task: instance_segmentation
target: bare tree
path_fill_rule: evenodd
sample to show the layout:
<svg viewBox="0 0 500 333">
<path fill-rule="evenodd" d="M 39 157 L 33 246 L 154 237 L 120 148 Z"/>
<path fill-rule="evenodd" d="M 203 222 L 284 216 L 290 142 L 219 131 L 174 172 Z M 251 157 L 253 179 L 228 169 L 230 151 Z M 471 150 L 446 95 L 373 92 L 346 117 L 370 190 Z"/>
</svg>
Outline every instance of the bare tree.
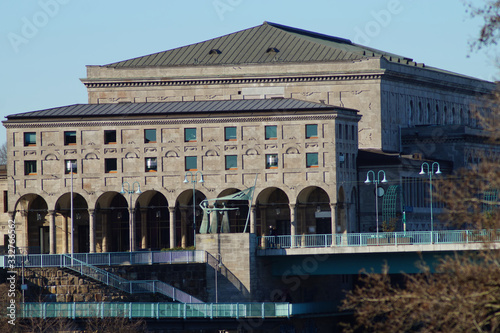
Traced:
<svg viewBox="0 0 500 333">
<path fill-rule="evenodd" d="M 500 37 L 500 0 L 485 0 L 478 5 L 478 1 L 467 3 L 467 10 L 471 15 L 472 17 L 481 18 L 483 22 L 478 38 L 471 43 L 471 48 L 477 50 L 497 44 Z"/>
<path fill-rule="evenodd" d="M 482 251 L 445 257 L 434 267 L 435 273 L 431 273 L 431 269 L 423 263 L 419 264 L 423 273 L 415 275 L 404 275 L 404 282 L 399 284 L 394 283 L 389 274 L 362 274 L 359 286 L 347 294 L 342 306 L 342 310 L 354 312 L 354 322 L 346 325 L 345 332 L 500 332 L 500 252 L 494 240 L 500 239 L 497 232 L 500 228 L 500 203 L 498 199 L 500 188 L 500 163 L 498 153 L 500 142 L 500 90 L 488 97 L 477 116 L 490 140 L 490 151 L 485 150 L 480 159 L 480 163 L 458 172 L 451 177 L 437 183 L 435 196 L 446 205 L 446 213 L 441 217 L 456 226 L 479 230 L 474 236 L 485 242 Z M 493 1 L 487 0 L 483 8 L 469 5 L 469 9 L 473 15 L 483 17 L 485 21 L 481 36 L 473 46 L 478 49 L 496 43 L 500 37 L 500 0 Z M 490 229 L 489 233 L 478 232 L 484 229 Z"/>
<path fill-rule="evenodd" d="M 346 326 L 346 332 L 362 331 L 369 332 L 500 332 L 500 252 L 495 242 L 500 236 L 497 232 L 500 228 L 500 204 L 497 193 L 500 189 L 500 163 L 497 156 L 485 152 L 478 165 L 462 170 L 450 178 L 438 182 L 434 195 L 445 204 L 446 212 L 441 218 L 456 226 L 479 230 L 468 237 L 485 242 L 481 251 L 443 258 L 436 266 L 434 274 L 425 264 L 420 264 L 422 273 L 417 275 L 404 275 L 404 284 L 395 286 L 389 274 L 365 274 L 361 279 L 361 284 L 348 294 L 342 305 L 343 310 L 354 312 L 355 322 Z M 500 135 L 497 127 L 490 133 L 493 147 L 500 139 Z M 498 106 L 494 111 L 496 115 L 500 115 Z M 486 228 L 490 232 L 481 232 Z"/>
</svg>

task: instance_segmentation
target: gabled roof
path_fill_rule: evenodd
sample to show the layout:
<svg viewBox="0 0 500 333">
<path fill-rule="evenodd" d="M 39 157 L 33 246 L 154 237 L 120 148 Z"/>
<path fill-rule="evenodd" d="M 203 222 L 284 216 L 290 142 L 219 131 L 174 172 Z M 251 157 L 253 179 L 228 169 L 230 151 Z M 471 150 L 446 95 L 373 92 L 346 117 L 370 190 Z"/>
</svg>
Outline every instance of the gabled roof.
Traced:
<svg viewBox="0 0 500 333">
<path fill-rule="evenodd" d="M 134 116 L 147 116 L 216 113 L 245 112 L 261 112 L 270 111 L 274 112 L 287 111 L 305 111 L 324 110 L 345 109 L 328 105 L 292 99 L 253 99 L 249 100 L 196 101 L 174 102 L 144 103 L 91 104 L 79 104 L 42 110 L 10 115 L 6 117 L 7 121 L 12 120 L 29 120 L 53 118 L 59 118 L 90 117 L 94 118 L 101 117 Z"/>
<path fill-rule="evenodd" d="M 384 56 L 391 60 L 413 61 L 407 58 L 355 44 L 349 40 L 268 22 L 262 24 L 258 26 L 202 42 L 136 58 L 106 65 L 106 67 L 143 67 L 213 65 L 285 62 L 328 62 L 333 61 L 356 60 L 368 57 L 377 57 Z"/>
</svg>

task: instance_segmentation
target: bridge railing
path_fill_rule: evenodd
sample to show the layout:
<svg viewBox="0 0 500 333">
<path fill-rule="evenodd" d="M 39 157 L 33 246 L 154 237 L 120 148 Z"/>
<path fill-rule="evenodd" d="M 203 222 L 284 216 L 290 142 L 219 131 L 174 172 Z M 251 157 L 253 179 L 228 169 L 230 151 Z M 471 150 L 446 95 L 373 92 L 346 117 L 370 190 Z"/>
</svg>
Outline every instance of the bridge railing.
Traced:
<svg viewBox="0 0 500 333">
<path fill-rule="evenodd" d="M 289 303 L 271 303 L 271 302 L 259 303 L 145 303 L 136 302 L 130 303 L 102 303 L 75 302 L 73 303 L 21 303 L 20 317 L 25 318 L 69 318 L 73 319 L 94 317 L 99 318 L 113 317 L 134 318 L 181 318 L 185 319 L 194 318 L 267 318 L 290 317 L 292 308 Z"/>
<path fill-rule="evenodd" d="M 189 251 L 149 251 L 127 252 L 91 253 L 74 253 L 73 258 L 90 265 L 99 266 L 155 264 L 195 263 L 206 263 L 206 251 L 194 250 Z M 63 267 L 64 259 L 65 254 L 19 254 L 14 256 L 9 256 L 5 255 L 0 257 L 0 267 L 8 267 L 8 260 L 14 258 L 16 267 L 31 267 Z"/>
<path fill-rule="evenodd" d="M 259 237 L 258 243 L 262 249 L 301 247 L 310 247 L 315 248 L 319 247 L 344 246 L 350 247 L 380 245 L 396 245 L 441 244 L 460 244 L 484 242 L 500 242 L 500 232 L 493 230 L 440 230 L 438 231 L 418 231 L 396 232 L 364 233 L 334 234 L 319 234 L 272 236 L 267 236 Z"/>
</svg>

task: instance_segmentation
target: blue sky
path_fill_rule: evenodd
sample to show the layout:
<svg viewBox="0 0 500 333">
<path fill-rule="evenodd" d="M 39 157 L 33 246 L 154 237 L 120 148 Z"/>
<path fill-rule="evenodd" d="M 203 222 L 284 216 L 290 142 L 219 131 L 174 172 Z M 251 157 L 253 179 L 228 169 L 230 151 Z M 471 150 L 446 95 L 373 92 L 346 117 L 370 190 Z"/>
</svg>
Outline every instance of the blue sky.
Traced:
<svg viewBox="0 0 500 333">
<path fill-rule="evenodd" d="M 79 79 L 86 76 L 86 65 L 102 65 L 198 42 L 259 25 L 268 21 L 349 39 L 360 44 L 399 54 L 429 65 L 488 80 L 494 80 L 497 72 L 495 64 L 486 53 L 469 52 L 468 42 L 477 36 L 481 21 L 470 19 L 461 0 L 355 0 L 351 1 L 327 0 L 186 0 L 182 1 L 156 0 L 133 1 L 127 0 L 3 0 L 0 4 L 0 119 L 4 120 L 6 115 L 54 107 L 87 102 L 86 90 Z M 0 129 L 0 144 L 6 141 L 3 125 Z"/>
</svg>

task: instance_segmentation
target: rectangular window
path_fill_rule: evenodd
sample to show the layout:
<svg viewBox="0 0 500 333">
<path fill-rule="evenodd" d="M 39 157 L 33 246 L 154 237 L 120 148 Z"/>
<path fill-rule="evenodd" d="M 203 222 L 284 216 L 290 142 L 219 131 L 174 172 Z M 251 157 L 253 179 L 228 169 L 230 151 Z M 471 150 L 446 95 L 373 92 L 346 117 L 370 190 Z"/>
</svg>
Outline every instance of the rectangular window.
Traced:
<svg viewBox="0 0 500 333">
<path fill-rule="evenodd" d="M 76 174 L 77 172 L 77 161 L 74 159 L 70 159 L 72 160 L 65 160 L 65 174 L 69 174 L 71 173 Z"/>
<path fill-rule="evenodd" d="M 317 139 L 318 137 L 318 125 L 314 124 L 310 124 L 312 125 L 306 125 L 306 138 L 309 139 Z"/>
<path fill-rule="evenodd" d="M 25 175 L 36 175 L 37 173 L 37 161 L 25 161 Z"/>
<path fill-rule="evenodd" d="M 195 156 L 186 156 L 185 159 L 185 170 L 188 171 L 197 171 L 197 157 Z"/>
<path fill-rule="evenodd" d="M 76 145 L 76 131 L 65 131 L 64 134 L 64 145 Z"/>
<path fill-rule="evenodd" d="M 306 153 L 306 167 L 309 168 L 316 168 L 319 166 L 318 161 L 318 153 Z"/>
<path fill-rule="evenodd" d="M 185 142 L 195 142 L 197 141 L 197 137 L 196 128 L 185 128 L 184 130 L 184 134 Z"/>
<path fill-rule="evenodd" d="M 4 191 L 3 193 L 4 193 L 3 199 L 4 209 L 4 213 L 8 212 L 8 191 Z M 4 244 L 6 244 L 5 242 Z"/>
<path fill-rule="evenodd" d="M 34 132 L 28 132 L 24 133 L 24 146 L 36 146 L 36 133 Z"/>
<path fill-rule="evenodd" d="M 105 159 L 105 173 L 117 173 L 117 159 L 115 158 L 108 158 L 110 159 Z"/>
<path fill-rule="evenodd" d="M 156 137 L 156 129 L 145 129 L 144 132 L 144 143 L 155 143 L 157 142 Z"/>
<path fill-rule="evenodd" d="M 276 154 L 267 154 L 265 155 L 266 159 L 266 169 L 277 169 L 278 167 L 278 155 Z"/>
<path fill-rule="evenodd" d="M 151 157 L 145 159 L 145 171 L 148 172 L 156 172 L 157 170 L 157 158 L 153 157 Z"/>
<path fill-rule="evenodd" d="M 116 134 L 116 130 L 105 130 L 104 133 L 104 143 L 107 144 L 116 144 L 117 142 L 116 138 L 117 138 Z"/>
<path fill-rule="evenodd" d="M 224 128 L 225 134 L 225 141 L 236 141 L 237 139 L 236 127 L 226 127 Z"/>
<path fill-rule="evenodd" d="M 276 140 L 277 138 L 277 126 L 275 125 L 271 126 L 265 126 L 265 139 L 268 140 Z"/>
<path fill-rule="evenodd" d="M 226 155 L 225 158 L 225 169 L 228 170 L 237 170 L 237 155 Z"/>
</svg>

